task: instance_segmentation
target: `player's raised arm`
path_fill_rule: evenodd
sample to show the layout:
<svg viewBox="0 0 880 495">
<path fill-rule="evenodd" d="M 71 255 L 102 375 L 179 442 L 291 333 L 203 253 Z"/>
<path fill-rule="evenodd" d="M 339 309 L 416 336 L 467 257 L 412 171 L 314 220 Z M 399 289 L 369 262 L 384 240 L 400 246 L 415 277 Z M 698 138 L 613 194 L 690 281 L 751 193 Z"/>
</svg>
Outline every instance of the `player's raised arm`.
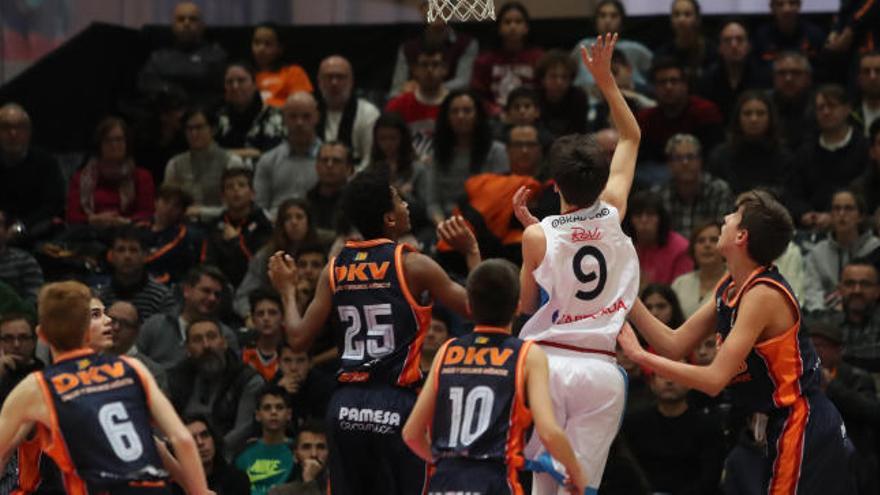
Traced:
<svg viewBox="0 0 880 495">
<path fill-rule="evenodd" d="M 711 332 L 715 330 L 716 313 L 713 300 L 703 305 L 677 329 L 672 329 L 654 316 L 638 298 L 628 316 L 629 321 L 635 326 L 639 334 L 647 340 L 656 353 L 671 359 L 680 359 L 686 356 Z"/>
<path fill-rule="evenodd" d="M 280 251 L 270 256 L 268 274 L 273 286 L 280 294 L 284 303 L 285 321 L 285 328 L 288 345 L 297 352 L 307 350 L 323 328 L 328 319 L 331 310 L 330 263 L 325 267 L 320 275 L 314 297 L 307 309 L 304 316 L 300 315 L 297 297 L 298 270 L 292 256 Z"/>
<path fill-rule="evenodd" d="M 581 47 L 581 53 L 584 64 L 592 74 L 597 86 L 608 103 L 611 118 L 619 134 L 619 140 L 610 165 L 609 179 L 600 199 L 612 204 L 619 212 L 621 219 L 625 216 L 626 203 L 633 180 L 641 135 L 639 127 L 635 117 L 626 102 L 611 72 L 611 59 L 618 35 L 609 33 L 599 36 L 591 47 Z"/>
</svg>

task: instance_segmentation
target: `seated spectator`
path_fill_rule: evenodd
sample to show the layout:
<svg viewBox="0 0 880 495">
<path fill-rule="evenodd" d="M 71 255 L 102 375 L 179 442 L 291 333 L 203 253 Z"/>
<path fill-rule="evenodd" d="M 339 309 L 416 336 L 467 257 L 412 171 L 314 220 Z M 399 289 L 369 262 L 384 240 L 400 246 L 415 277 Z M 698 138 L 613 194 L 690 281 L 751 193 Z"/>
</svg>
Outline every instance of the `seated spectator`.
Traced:
<svg viewBox="0 0 880 495">
<path fill-rule="evenodd" d="M 6 212 L 0 209 L 0 281 L 6 284 L 14 290 L 16 295 L 21 298 L 28 308 L 35 308 L 39 291 L 44 282 L 42 269 L 34 257 L 28 251 L 8 246 L 9 226 Z"/>
<path fill-rule="evenodd" d="M 416 84 L 412 90 L 405 92 L 390 100 L 386 106 L 386 112 L 397 113 L 409 127 L 412 145 L 420 161 L 431 156 L 437 116 L 442 103 L 450 91 L 443 84 L 447 67 L 445 63 L 442 47 L 438 45 L 425 45 L 420 47 L 415 64 L 412 69 Z M 374 129 L 373 150 L 376 150 L 376 130 L 384 114 L 376 122 Z"/>
<path fill-rule="evenodd" d="M 672 57 L 683 70 L 684 78 L 689 82 L 697 82 L 709 65 L 717 59 L 717 51 L 715 45 L 705 36 L 702 24 L 701 6 L 698 0 L 673 0 L 671 4 L 670 25 L 673 33 L 672 40 L 661 45 L 654 52 L 655 61 L 660 58 Z"/>
<path fill-rule="evenodd" d="M 670 137 L 676 134 L 691 134 L 696 136 L 704 149 L 711 149 L 720 142 L 723 136 L 722 123 L 722 116 L 717 106 L 713 102 L 689 93 L 689 86 L 684 69 L 673 59 L 657 56 L 650 74 L 656 92 L 657 106 L 653 108 L 648 108 L 638 112 L 637 117 L 642 133 L 642 144 L 639 156 L 641 162 L 662 162 L 665 147 Z"/>
<path fill-rule="evenodd" d="M 160 49 L 151 53 L 148 60 L 140 72 L 137 83 L 138 89 L 147 96 L 166 91 L 170 87 L 182 90 L 193 103 L 209 106 L 218 102 L 221 88 L 219 84 L 226 59 L 226 53 L 219 45 L 206 42 L 203 38 L 205 26 L 200 8 L 193 2 L 181 2 L 174 7 L 171 29 L 175 41 L 172 47 Z"/>
<path fill-rule="evenodd" d="M 277 108 L 264 104 L 256 85 L 254 68 L 244 62 L 234 62 L 226 66 L 224 78 L 224 101 L 217 113 L 216 141 L 222 147 L 227 149 L 244 160 L 253 163 L 260 155 L 276 146 L 284 139 L 285 129 L 281 113 Z"/>
<path fill-rule="evenodd" d="M 325 141 L 339 141 L 345 143 L 352 151 L 354 161 L 360 169 L 368 164 L 370 151 L 372 147 L 372 128 L 380 113 L 376 106 L 365 99 L 357 97 L 354 91 L 353 71 L 350 62 L 339 54 L 324 58 L 320 65 L 318 73 L 319 98 L 318 105 L 320 116 L 317 126 L 318 136 Z"/>
<path fill-rule="evenodd" d="M 857 78 L 857 86 L 860 97 L 860 102 L 855 110 L 856 116 L 866 136 L 868 136 L 870 127 L 873 123 L 880 120 L 880 51 L 874 51 L 861 54 L 859 58 L 859 70 Z"/>
<path fill-rule="evenodd" d="M 732 108 L 738 98 L 745 90 L 770 88 L 771 84 L 770 77 L 765 65 L 753 56 L 746 27 L 741 21 L 731 20 L 722 25 L 719 35 L 718 61 L 711 66 L 704 74 L 699 83 L 698 94 L 716 103 L 725 119 L 730 117 Z"/>
<path fill-rule="evenodd" d="M 311 94 L 304 92 L 296 92 L 288 98 L 281 110 L 287 130 L 286 140 L 268 152 L 261 156 L 256 166 L 254 184 L 257 205 L 270 212 L 270 217 L 275 218 L 279 205 L 286 200 L 292 198 L 304 198 L 306 194 L 317 182 L 317 172 L 314 165 L 321 142 L 315 131 L 319 116 L 317 102 Z"/>
<path fill-rule="evenodd" d="M 223 207 L 222 202 L 221 175 L 229 168 L 244 168 L 244 163 L 238 156 L 219 147 L 213 137 L 217 124 L 212 115 L 200 108 L 191 108 L 185 113 L 182 119 L 184 123 L 189 151 L 174 156 L 168 163 L 164 175 L 164 183 L 179 186 L 192 196 L 193 203 L 186 211 L 188 217 L 207 221 L 219 215 Z"/>
<path fill-rule="evenodd" d="M 843 266 L 840 275 L 839 289 L 842 302 L 842 313 L 830 315 L 830 323 L 842 330 L 844 347 L 843 358 L 848 363 L 871 372 L 875 377 L 880 376 L 880 303 L 880 280 L 877 267 L 867 259 L 852 259 Z"/>
<path fill-rule="evenodd" d="M 496 23 L 497 43 L 496 47 L 485 51 L 479 55 L 474 63 L 470 87 L 481 97 L 481 102 L 485 104 L 489 115 L 494 116 L 499 115 L 506 104 L 508 93 L 518 87 L 534 87 L 535 79 L 535 68 L 543 53 L 542 49 L 529 44 L 528 40 L 530 16 L 525 6 L 518 1 L 511 1 L 503 4 L 498 10 Z"/>
<path fill-rule="evenodd" d="M 816 244 L 807 255 L 805 277 L 806 284 L 803 305 L 807 311 L 817 311 L 837 306 L 840 302 L 838 288 L 840 268 L 852 259 L 868 257 L 880 248 L 880 241 L 871 230 L 865 228 L 865 210 L 864 202 L 850 190 L 841 190 L 832 195 L 831 210 L 831 227 L 830 236 Z"/>
<path fill-rule="evenodd" d="M 71 224 L 85 224 L 98 229 L 117 227 L 138 221 L 149 219 L 153 215 L 154 197 L 154 185 L 151 174 L 147 171 L 137 166 L 131 158 L 130 135 L 128 127 L 123 120 L 116 117 L 106 117 L 98 124 L 95 134 L 95 154 L 71 177 L 67 198 L 67 222 Z"/>
<path fill-rule="evenodd" d="M 256 83 L 264 102 L 271 106 L 281 108 L 289 96 L 295 92 L 302 91 L 311 93 L 314 89 L 308 76 L 301 66 L 294 64 L 282 65 L 285 44 L 281 38 L 279 26 L 273 23 L 265 22 L 257 25 L 254 30 L 251 41 L 251 51 L 256 71 Z"/>
<path fill-rule="evenodd" d="M 35 317 L 35 309 L 32 305 L 26 304 L 10 285 L 4 282 L 0 281 L 0 315 L 4 315 L 8 313 L 22 313 Z"/>
<path fill-rule="evenodd" d="M 227 445 L 236 445 L 246 438 L 257 404 L 257 396 L 265 383 L 256 371 L 242 363 L 229 347 L 219 322 L 210 318 L 198 318 L 187 324 L 185 339 L 186 358 L 168 371 L 169 383 L 169 398 L 177 411 L 182 415 L 203 414 L 208 415 Z"/>
<path fill-rule="evenodd" d="M 173 311 L 175 300 L 172 292 L 168 287 L 150 279 L 145 267 L 147 254 L 143 237 L 138 229 L 131 226 L 117 230 L 113 235 L 110 249 L 106 255 L 110 266 L 110 277 L 108 281 L 99 284 L 94 288 L 105 305 L 109 306 L 118 301 L 127 301 L 133 303 L 142 319 L 147 319 L 156 314 Z"/>
<path fill-rule="evenodd" d="M 327 466 L 329 455 L 325 428 L 321 422 L 311 421 L 299 428 L 294 454 L 299 470 L 299 475 L 290 483 L 278 485 L 270 489 L 269 495 L 321 495 L 329 491 L 329 481 L 327 473 Z"/>
<path fill-rule="evenodd" d="M 469 176 L 483 172 L 506 173 L 509 169 L 508 158 L 502 144 L 493 140 L 486 113 L 477 96 L 471 90 L 457 90 L 450 93 L 444 101 L 438 114 L 434 145 L 433 162 L 429 168 L 428 209 L 430 218 L 437 224 L 450 214 L 463 188 L 464 183 Z"/>
<path fill-rule="evenodd" d="M 271 222 L 262 209 L 257 207 L 254 202 L 253 175 L 251 171 L 243 168 L 232 168 L 224 171 L 221 178 L 223 199 L 226 208 L 222 211 L 219 219 L 211 226 L 207 226 L 200 262 L 220 267 L 233 287 L 237 287 L 244 277 L 254 253 L 261 249 L 271 236 L 272 228 Z"/>
<path fill-rule="evenodd" d="M 589 98 L 585 91 L 573 83 L 577 68 L 575 61 L 566 53 L 560 50 L 551 50 L 544 54 L 537 66 L 535 77 L 538 84 L 538 91 L 540 107 L 540 121 L 554 139 L 566 135 L 576 133 L 583 133 L 587 131 L 589 105 Z"/>
<path fill-rule="evenodd" d="M 632 413 L 624 418 L 623 430 L 630 448 L 647 476 L 654 493 L 696 493 L 707 494 L 715 492 L 720 481 L 724 457 L 723 436 L 718 418 L 689 407 L 687 400 L 688 388 L 655 373 L 648 379 L 650 388 L 656 399 L 656 406 Z"/>
<path fill-rule="evenodd" d="M 840 2 L 838 13 L 834 16 L 834 22 L 826 40 L 825 48 L 833 54 L 838 55 L 847 66 L 851 60 L 849 55 L 855 53 L 863 53 L 870 50 L 875 49 L 877 41 L 880 37 L 880 3 L 863 0 L 857 1 Z"/>
<path fill-rule="evenodd" d="M 767 21 L 758 27 L 753 38 L 753 51 L 760 60 L 768 64 L 773 62 L 780 53 L 787 51 L 794 51 L 799 52 L 815 63 L 824 47 L 826 35 L 821 28 L 801 15 L 802 0 L 769 0 L 772 19 Z"/>
<path fill-rule="evenodd" d="M 553 141 L 553 137 L 543 126 L 540 120 L 541 116 L 540 99 L 536 90 L 528 88 L 521 87 L 513 90 L 508 96 L 507 103 L 499 125 L 494 126 L 493 132 L 497 140 L 504 141 L 508 138 L 510 128 L 516 126 L 534 126 L 538 131 L 542 148 L 548 151 Z"/>
<path fill-rule="evenodd" d="M 250 480 L 246 474 L 226 461 L 223 438 L 215 432 L 207 415 L 201 414 L 186 416 L 183 421 L 195 440 L 204 471 L 207 479 L 208 488 L 217 495 L 241 495 L 250 493 Z M 178 485 L 174 485 L 174 495 L 183 495 L 183 491 Z"/>
<path fill-rule="evenodd" d="M 689 240 L 671 229 L 669 214 L 663 205 L 661 198 L 654 193 L 643 191 L 632 194 L 623 224 L 631 237 L 639 258 L 642 283 L 657 283 L 669 285 L 676 277 L 693 270 L 693 262 L 688 254 Z"/>
<path fill-rule="evenodd" d="M 420 368 L 425 376 L 427 376 L 437 352 L 444 343 L 452 337 L 449 328 L 448 322 L 451 315 L 449 311 L 436 304 L 432 307 L 432 318 L 425 335 L 423 342 L 422 351 L 420 359 Z"/>
<path fill-rule="evenodd" d="M 193 226 L 185 223 L 185 213 L 192 202 L 192 198 L 185 190 L 173 185 L 163 185 L 158 189 L 154 215 L 151 221 L 139 223 L 147 253 L 146 268 L 151 277 L 158 282 L 168 284 L 176 283 L 188 270 L 198 262 L 201 245 L 201 231 Z"/>
<path fill-rule="evenodd" d="M 281 203 L 274 225 L 272 235 L 267 245 L 258 251 L 249 262 L 247 273 L 235 292 L 234 308 L 236 313 L 242 318 L 246 318 L 250 313 L 250 307 L 248 301 L 249 293 L 258 288 L 271 288 L 267 272 L 269 257 L 277 251 L 284 251 L 288 253 L 296 253 L 302 245 L 318 243 L 318 236 L 309 204 L 303 199 L 288 199 Z"/>
<path fill-rule="evenodd" d="M 329 375 L 314 367 L 308 353 L 294 351 L 286 344 L 282 344 L 280 351 L 280 371 L 276 376 L 273 383 L 283 388 L 287 393 L 287 399 L 293 410 L 294 426 L 298 427 L 306 423 L 311 419 L 324 419 L 330 398 L 335 385 L 335 380 Z"/>
<path fill-rule="evenodd" d="M 671 328 L 676 328 L 685 322 L 686 318 L 679 302 L 677 295 L 671 287 L 665 284 L 653 283 L 648 283 L 641 291 L 640 298 L 650 313 Z"/>
<path fill-rule="evenodd" d="M 166 369 L 172 368 L 186 358 L 186 331 L 192 321 L 214 318 L 218 314 L 221 293 L 226 282 L 224 275 L 217 268 L 206 265 L 200 265 L 189 271 L 183 280 L 182 287 L 183 298 L 181 307 L 175 312 L 154 315 L 145 320 L 137 339 L 137 346 L 140 351 Z M 225 340 L 230 348 L 237 352 L 239 347 L 235 333 L 221 322 L 220 327 Z"/>
<path fill-rule="evenodd" d="M 708 301 L 712 301 L 714 297 L 714 289 L 727 270 L 725 261 L 718 251 L 717 242 L 720 235 L 720 226 L 717 220 L 712 220 L 695 225 L 690 238 L 690 254 L 694 262 L 694 270 L 678 277 L 672 282 L 671 287 L 678 297 L 684 315 L 687 319 Z"/>
<path fill-rule="evenodd" d="M 37 338 L 32 317 L 24 314 L 9 312 L 0 316 L 0 367 L 0 405 L 2 405 L 6 398 L 15 386 L 32 372 L 43 368 L 43 363 L 37 359 L 35 354 Z"/>
<path fill-rule="evenodd" d="M 617 41 L 615 49 L 620 50 L 631 65 L 632 79 L 637 85 L 644 85 L 646 75 L 651 66 L 653 54 L 647 47 L 636 41 L 620 37 Z M 594 26 L 596 34 L 613 33 L 621 33 L 626 16 L 625 8 L 621 0 L 601 0 L 596 3 L 594 18 Z M 592 76 L 583 63 L 581 56 L 581 47 L 591 47 L 596 41 L 596 36 L 584 38 L 575 44 L 571 57 L 578 62 L 578 74 L 573 84 L 588 90 L 594 83 Z"/>
<path fill-rule="evenodd" d="M 701 220 L 722 218 L 734 208 L 733 194 L 726 182 L 703 170 L 702 159 L 702 151 L 699 140 L 695 136 L 688 134 L 676 134 L 669 139 L 666 148 L 668 168 L 671 179 L 668 183 L 655 189 L 662 201 L 670 220 L 670 228 L 684 236 L 690 236 L 694 225 Z"/>
<path fill-rule="evenodd" d="M 344 143 L 336 141 L 328 141 L 321 146 L 315 165 L 318 177 L 317 183 L 305 196 L 312 208 L 314 224 L 319 233 L 323 231 L 329 236 L 336 232 L 339 204 L 343 189 L 354 172 L 354 166 L 352 152 Z"/>
<path fill-rule="evenodd" d="M 623 52 L 615 48 L 612 54 L 611 65 L 612 74 L 626 101 L 633 112 L 637 113 L 646 108 L 652 108 L 656 106 L 656 101 L 646 95 L 650 89 L 643 83 L 635 84 L 633 77 L 633 68 Z M 596 105 L 592 125 L 594 129 L 610 128 L 614 127 L 613 123 L 610 118 L 610 112 L 607 101 L 600 98 Z"/>
<path fill-rule="evenodd" d="M 271 382 L 279 372 L 279 350 L 284 340 L 283 315 L 283 305 L 278 295 L 265 289 L 257 289 L 250 294 L 249 301 L 252 308 L 250 318 L 254 330 L 245 337 L 249 341 L 242 350 L 242 361 L 258 372 L 266 382 Z"/>
<path fill-rule="evenodd" d="M 870 127 L 868 143 L 869 145 L 869 162 L 863 174 L 856 178 L 853 182 L 851 187 L 866 200 L 866 211 L 869 215 L 873 215 L 880 211 L 880 121 L 875 121 Z"/>
<path fill-rule="evenodd" d="M 157 363 L 139 351 L 135 345 L 140 330 L 141 320 L 137 309 L 132 303 L 125 301 L 116 301 L 107 307 L 105 312 L 110 319 L 112 345 L 105 351 L 118 356 L 127 356 L 139 360 L 152 374 L 161 390 L 167 393 L 168 388 L 167 377 L 164 369 Z"/>
<path fill-rule="evenodd" d="M 260 435 L 256 440 L 249 443 L 235 458 L 235 466 L 247 473 L 251 483 L 250 494 L 255 495 L 266 495 L 272 487 L 287 482 L 292 475 L 295 466 L 292 441 L 287 435 L 287 429 L 291 421 L 291 409 L 284 390 L 277 386 L 267 386 L 258 394 L 255 421 L 259 425 Z"/>
<path fill-rule="evenodd" d="M 473 64 L 478 55 L 478 41 L 466 34 L 455 31 L 450 24 L 438 18 L 433 22 L 426 25 L 424 31 L 419 35 L 409 39 L 402 44 L 398 50 L 392 81 L 391 90 L 389 96 L 393 97 L 397 95 L 414 89 L 416 84 L 413 79 L 412 70 L 416 65 L 419 47 L 426 43 L 441 45 L 444 53 L 444 59 L 447 67 L 444 85 L 447 89 L 452 90 L 467 88 L 472 78 Z M 428 0 L 422 0 L 420 4 L 421 17 L 427 20 Z"/>
<path fill-rule="evenodd" d="M 831 216 L 827 209 L 835 189 L 845 187 L 865 171 L 868 161 L 868 147 L 866 139 L 849 121 L 851 109 L 850 101 L 843 87 L 832 85 L 819 87 L 815 96 L 816 109 L 815 119 L 819 128 L 819 135 L 801 146 L 796 155 L 792 183 L 788 188 L 791 194 L 790 209 L 796 222 L 805 229 L 824 230 L 830 226 Z"/>
<path fill-rule="evenodd" d="M 713 149 L 708 161 L 708 169 L 714 175 L 724 180 L 735 195 L 757 188 L 769 190 L 779 196 L 790 178 L 793 155 L 782 145 L 778 117 L 774 111 L 770 98 L 766 93 L 754 90 L 743 92 L 732 111 L 727 140 Z"/>
<path fill-rule="evenodd" d="M 10 227 L 17 223 L 23 226 L 26 234 L 37 237 L 47 234 L 54 218 L 61 217 L 64 209 L 64 181 L 58 163 L 52 155 L 31 145 L 32 123 L 29 114 L 19 105 L 12 102 L 0 106 L 0 208 L 7 216 L 6 221 Z"/>
<path fill-rule="evenodd" d="M 774 107 L 778 114 L 782 139 L 788 150 L 793 151 L 799 149 L 803 142 L 817 132 L 815 118 L 814 100 L 812 92 L 812 68 L 808 59 L 802 54 L 798 52 L 783 52 L 777 56 L 773 64 L 773 88 L 769 93 Z"/>
<path fill-rule="evenodd" d="M 179 89 L 166 88 L 168 89 L 150 96 L 144 106 L 146 111 L 133 122 L 134 160 L 142 167 L 150 171 L 155 185 L 163 184 L 166 170 L 169 161 L 175 156 L 187 150 L 187 143 L 185 125 L 183 118 L 188 106 L 185 93 Z"/>
</svg>

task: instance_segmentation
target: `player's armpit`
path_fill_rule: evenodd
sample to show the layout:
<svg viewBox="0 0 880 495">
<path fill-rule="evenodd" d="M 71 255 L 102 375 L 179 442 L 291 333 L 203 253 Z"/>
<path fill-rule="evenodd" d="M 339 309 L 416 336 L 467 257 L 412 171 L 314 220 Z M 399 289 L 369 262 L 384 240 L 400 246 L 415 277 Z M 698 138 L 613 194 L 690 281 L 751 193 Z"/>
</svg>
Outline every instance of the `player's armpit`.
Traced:
<svg viewBox="0 0 880 495">
<path fill-rule="evenodd" d="M 542 263 L 546 249 L 546 237 L 540 224 L 532 224 L 524 230 L 522 241 L 522 247 L 523 261 L 520 274 L 520 291 L 519 312 L 523 314 L 532 314 L 538 309 L 540 294 L 538 285 L 532 272 Z"/>
<path fill-rule="evenodd" d="M 467 295 L 464 287 L 452 280 L 438 263 L 424 254 L 414 252 L 407 254 L 404 258 L 404 270 L 407 284 L 413 295 L 417 298 L 423 291 L 428 291 L 432 297 L 453 311 L 463 316 L 469 316 L 467 306 Z"/>
</svg>

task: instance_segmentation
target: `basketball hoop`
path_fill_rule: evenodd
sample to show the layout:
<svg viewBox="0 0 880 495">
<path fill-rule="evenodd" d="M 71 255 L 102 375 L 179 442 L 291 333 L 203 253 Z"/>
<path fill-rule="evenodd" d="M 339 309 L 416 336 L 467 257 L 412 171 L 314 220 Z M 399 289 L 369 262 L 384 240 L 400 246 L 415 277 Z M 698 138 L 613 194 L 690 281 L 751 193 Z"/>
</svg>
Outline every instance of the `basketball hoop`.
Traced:
<svg viewBox="0 0 880 495">
<path fill-rule="evenodd" d="M 495 19 L 494 5 L 493 0 L 429 0 L 429 7 L 427 18 L 429 23 L 435 22 L 438 18 L 446 22 L 450 20 L 467 21 L 480 21 L 488 19 Z"/>
</svg>

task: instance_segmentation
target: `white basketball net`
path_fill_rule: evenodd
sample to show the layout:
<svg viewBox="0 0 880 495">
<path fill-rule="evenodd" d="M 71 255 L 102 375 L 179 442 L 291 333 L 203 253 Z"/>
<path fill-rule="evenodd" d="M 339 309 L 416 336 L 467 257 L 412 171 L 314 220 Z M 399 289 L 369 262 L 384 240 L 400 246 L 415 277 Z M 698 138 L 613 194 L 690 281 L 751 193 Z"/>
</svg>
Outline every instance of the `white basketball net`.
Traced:
<svg viewBox="0 0 880 495">
<path fill-rule="evenodd" d="M 451 19 L 461 21 L 480 21 L 488 19 L 495 20 L 495 13 L 493 0 L 429 0 L 429 8 L 427 16 L 429 24 L 440 18 L 446 23 Z"/>
</svg>

